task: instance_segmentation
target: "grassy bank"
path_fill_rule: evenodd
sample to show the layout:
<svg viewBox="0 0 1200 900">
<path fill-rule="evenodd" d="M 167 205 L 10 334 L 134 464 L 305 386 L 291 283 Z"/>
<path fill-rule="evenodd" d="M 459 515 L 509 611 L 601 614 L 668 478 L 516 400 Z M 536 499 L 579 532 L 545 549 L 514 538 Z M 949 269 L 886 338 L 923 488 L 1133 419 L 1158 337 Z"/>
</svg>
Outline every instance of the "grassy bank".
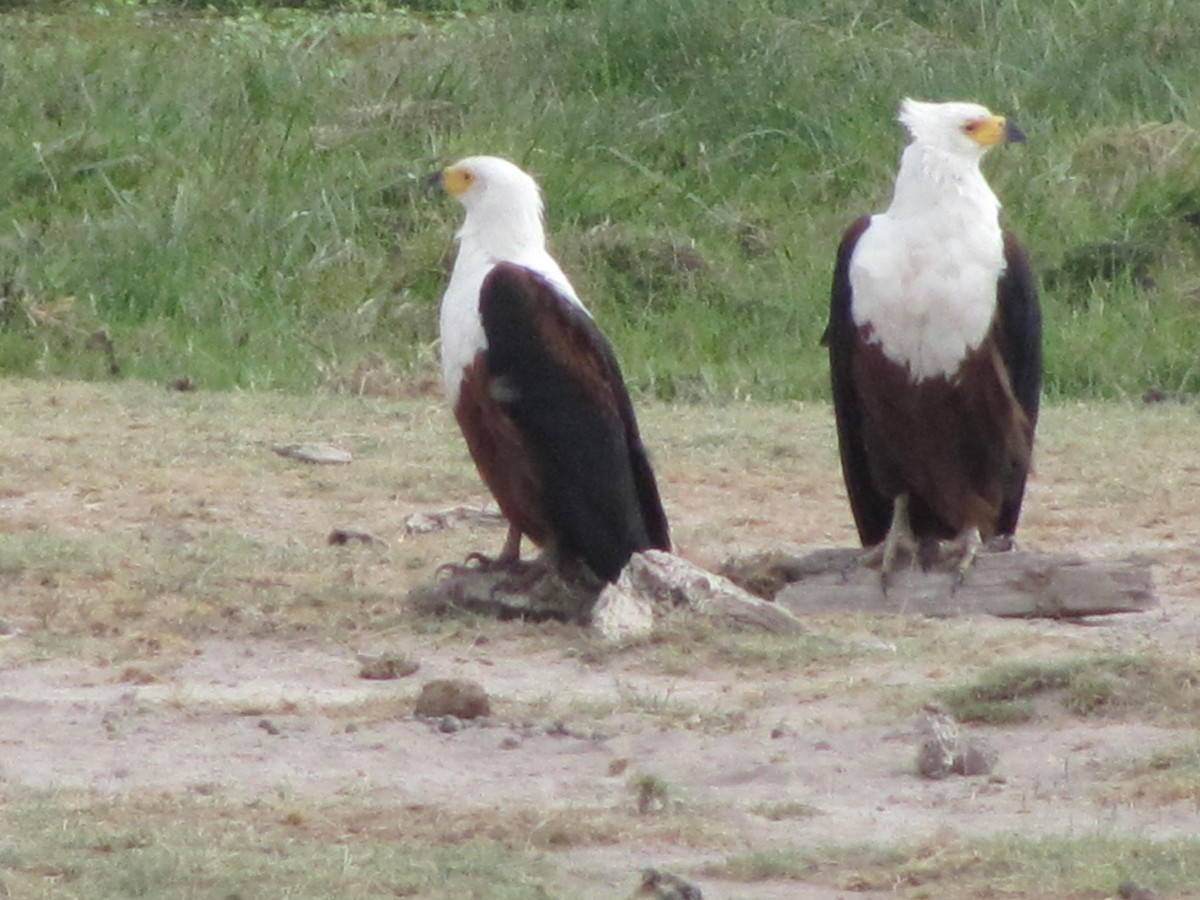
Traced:
<svg viewBox="0 0 1200 900">
<path fill-rule="evenodd" d="M 9 373 L 192 380 L 204 387 L 306 388 L 349 384 L 365 363 L 403 377 L 430 372 L 436 353 L 435 318 L 459 210 L 422 190 L 433 168 L 470 152 L 513 157 L 536 173 L 546 189 L 554 248 L 618 350 L 630 381 L 643 392 L 674 399 L 825 397 L 826 363 L 820 347 L 832 257 L 841 229 L 857 215 L 885 205 L 903 134 L 892 119 L 901 96 L 978 99 L 1019 119 L 1031 140 L 986 162 L 1011 226 L 1024 236 L 1045 285 L 1048 388 L 1056 396 L 1134 396 L 1151 387 L 1182 395 L 1200 391 L 1200 132 L 1200 76 L 1190 52 L 1200 38 L 1200 9 L 1168 0 L 993 5 L 911 0 L 817 3 L 599 0 L 586 4 L 528 0 L 515 9 L 447 9 L 438 4 L 358 14 L 249 9 L 233 15 L 122 5 L 95 11 L 28 3 L 3 13 L 0 160 L 0 368 Z"/>
</svg>

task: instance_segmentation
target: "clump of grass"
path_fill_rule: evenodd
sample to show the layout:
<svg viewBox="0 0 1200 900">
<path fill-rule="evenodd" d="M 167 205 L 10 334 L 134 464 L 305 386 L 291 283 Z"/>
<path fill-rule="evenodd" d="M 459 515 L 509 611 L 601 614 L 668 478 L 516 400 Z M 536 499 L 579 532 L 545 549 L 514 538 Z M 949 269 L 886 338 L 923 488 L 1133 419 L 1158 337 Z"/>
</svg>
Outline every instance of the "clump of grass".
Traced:
<svg viewBox="0 0 1200 900">
<path fill-rule="evenodd" d="M 917 846 L 855 846 L 776 851 L 736 856 L 706 870 L 711 876 L 750 883 L 771 880 L 792 880 L 827 884 L 846 891 L 922 892 L 914 896 L 953 896 L 957 898 L 985 898 L 999 895 L 1051 897 L 1112 897 L 1129 885 L 1165 892 L 1191 888 L 1200 875 L 1199 844 L 1191 839 L 1160 842 L 1102 836 L 1077 838 L 1006 836 L 975 840 L 938 838 Z"/>
<path fill-rule="evenodd" d="M 776 802 L 764 802 L 751 807 L 750 812 L 774 822 L 808 818 L 821 814 L 821 810 L 811 804 L 801 801 L 778 801 Z"/>
<path fill-rule="evenodd" d="M 652 718 L 662 725 L 713 734 L 729 733 L 745 726 L 748 716 L 746 709 L 732 708 L 723 709 L 699 705 L 676 698 L 672 689 L 656 692 L 635 690 L 625 683 L 618 681 L 617 686 L 620 697 L 620 706 L 611 712 L 632 712 Z"/>
<path fill-rule="evenodd" d="M 1193 719 L 1200 711 L 1195 695 L 1196 676 L 1158 657 L 1131 655 L 1095 655 L 1061 661 L 1026 663 L 1005 663 L 989 669 L 971 683 L 940 690 L 934 695 L 956 719 L 993 725 L 1026 721 L 1034 717 L 1036 697 L 1053 693 L 1067 712 L 1080 716 L 1136 711 L 1149 718 L 1168 716 L 1178 721 L 1180 715 Z"/>
<path fill-rule="evenodd" d="M 800 880 L 808 878 L 818 871 L 820 867 L 816 856 L 810 852 L 782 850 L 773 850 L 729 857 L 724 863 L 707 867 L 706 874 L 734 881 L 750 883 L 771 880 Z"/>
<path fill-rule="evenodd" d="M 468 896 L 518 900 L 577 893 L 545 853 L 572 847 L 609 845 L 629 840 L 703 847 L 724 846 L 728 835 L 691 808 L 685 817 L 665 808 L 652 815 L 604 807 L 575 807 L 548 810 L 542 806 L 449 809 L 445 807 L 359 805 L 343 798 L 329 805 L 296 797 L 235 799 L 210 784 L 197 784 L 189 794 L 153 792 L 109 800 L 83 793 L 6 791 L 4 823 L 0 823 L 0 892 L 13 896 L 73 897 L 82 900 L 134 896 L 164 898 L 244 896 L 248 885 L 270 884 L 272 894 L 297 898 L 415 896 L 444 900 Z"/>
<path fill-rule="evenodd" d="M 1200 806 L 1200 745 L 1188 744 L 1158 751 L 1145 758 L 1131 761 L 1117 768 L 1115 782 L 1101 789 L 1101 800 L 1110 803 L 1120 802 L 1147 806 L 1158 806 L 1187 801 Z"/>
<path fill-rule="evenodd" d="M 455 844 L 380 837 L 359 831 L 328 832 L 329 821 L 319 810 L 260 802 L 241 804 L 212 799 L 161 795 L 135 800 L 103 801 L 48 793 L 6 798 L 6 815 L 14 826 L 5 830 L 0 890 L 13 896 L 132 897 L 241 896 L 249 884 L 270 884 L 273 893 L 300 898 L 339 896 L 386 896 L 530 898 L 549 888 L 551 874 L 538 853 L 515 849 L 493 840 L 471 836 Z"/>
<path fill-rule="evenodd" d="M 649 773 L 635 773 L 628 781 L 629 789 L 634 797 L 635 807 L 639 815 L 657 814 L 668 810 L 674 802 L 674 792 L 667 782 L 659 776 Z"/>
</svg>

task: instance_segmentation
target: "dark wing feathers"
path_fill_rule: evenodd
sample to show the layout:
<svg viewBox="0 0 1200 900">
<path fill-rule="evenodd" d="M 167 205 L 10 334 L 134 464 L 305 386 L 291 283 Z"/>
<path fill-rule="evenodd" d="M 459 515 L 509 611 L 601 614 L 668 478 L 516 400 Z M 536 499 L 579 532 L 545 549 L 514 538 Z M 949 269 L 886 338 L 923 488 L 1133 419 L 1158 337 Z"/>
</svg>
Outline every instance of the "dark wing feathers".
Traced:
<svg viewBox="0 0 1200 900">
<path fill-rule="evenodd" d="M 670 549 L 669 531 L 654 475 L 641 441 L 632 405 L 610 345 L 589 316 L 533 271 L 504 262 L 487 275 L 481 290 L 480 309 L 487 345 L 487 366 L 500 400 L 536 455 L 543 482 L 543 500 L 559 551 L 583 560 L 599 577 L 612 581 L 633 552 L 651 547 Z"/>
<path fill-rule="evenodd" d="M 875 489 L 872 482 L 866 453 L 862 419 L 862 405 L 853 378 L 851 349 L 857 337 L 851 314 L 850 260 L 858 241 L 870 223 L 870 216 L 864 216 L 853 223 L 845 233 L 838 250 L 831 295 L 830 319 L 821 342 L 829 348 L 832 390 L 842 469 L 853 516 L 863 545 L 868 546 L 878 543 L 886 536 L 892 518 L 892 500 Z"/>
<path fill-rule="evenodd" d="M 883 541 L 891 522 L 892 500 L 875 489 L 871 478 L 864 441 L 861 400 L 852 375 L 852 348 L 858 336 L 851 314 L 850 260 L 858 240 L 869 225 L 870 217 L 860 218 L 846 231 L 838 251 L 831 293 L 830 321 L 821 342 L 829 348 L 832 388 L 842 467 L 852 512 L 864 547 Z M 997 338 L 1014 394 L 1029 423 L 1031 441 L 1038 413 L 1041 379 L 1041 314 L 1035 282 L 1025 252 L 1013 235 L 1005 233 L 1006 270 L 998 285 Z M 997 524 L 997 533 L 1010 535 L 1016 532 L 1026 481 L 1024 469 L 1007 487 Z M 934 528 L 936 518 L 914 497 L 913 524 L 920 531 Z"/>
<path fill-rule="evenodd" d="M 1006 231 L 1004 238 L 1006 269 L 998 285 L 998 338 L 1001 354 L 1007 367 L 1014 394 L 1029 421 L 1031 442 L 1038 415 L 1042 372 L 1042 326 L 1040 304 L 1035 281 L 1026 253 L 1014 235 Z M 1015 534 L 1021 510 L 1027 473 L 1023 471 L 1008 488 L 1000 514 L 997 531 L 1006 535 Z"/>
</svg>

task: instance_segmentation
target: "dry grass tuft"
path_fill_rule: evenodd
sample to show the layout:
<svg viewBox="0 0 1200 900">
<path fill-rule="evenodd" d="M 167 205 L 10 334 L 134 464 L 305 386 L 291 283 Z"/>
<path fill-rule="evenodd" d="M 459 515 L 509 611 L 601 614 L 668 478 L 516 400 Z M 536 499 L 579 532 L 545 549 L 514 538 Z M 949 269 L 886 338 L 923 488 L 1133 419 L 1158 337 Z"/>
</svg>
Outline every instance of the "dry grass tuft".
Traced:
<svg viewBox="0 0 1200 900">
<path fill-rule="evenodd" d="M 1121 715 L 1134 711 L 1151 720 L 1177 725 L 1182 721 L 1200 723 L 1200 700 L 1195 692 L 1200 674 L 1159 657 L 1122 655 L 1097 655 L 1051 662 L 1007 663 L 993 667 L 971 683 L 938 691 L 937 698 L 960 721 L 993 724 L 1027 721 L 1036 714 L 1035 699 L 1052 694 L 1064 710 L 1076 716 Z"/>
<path fill-rule="evenodd" d="M 1098 799 L 1109 805 L 1133 805 L 1151 807 L 1165 806 L 1177 803 L 1188 803 L 1200 808 L 1200 744 L 1186 744 L 1160 750 L 1144 758 L 1128 762 L 1116 768 L 1111 782 L 1097 789 Z"/>
</svg>

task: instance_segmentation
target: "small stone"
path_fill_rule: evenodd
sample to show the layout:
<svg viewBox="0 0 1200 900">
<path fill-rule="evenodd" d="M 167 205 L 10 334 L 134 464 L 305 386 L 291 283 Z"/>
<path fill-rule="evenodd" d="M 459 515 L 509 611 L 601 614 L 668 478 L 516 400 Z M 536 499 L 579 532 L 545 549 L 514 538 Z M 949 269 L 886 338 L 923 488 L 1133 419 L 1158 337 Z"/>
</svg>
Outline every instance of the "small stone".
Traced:
<svg viewBox="0 0 1200 900">
<path fill-rule="evenodd" d="M 965 776 L 985 775 L 990 773 L 997 759 L 989 747 L 976 740 L 967 739 L 960 758 L 956 759 L 956 771 Z"/>
<path fill-rule="evenodd" d="M 415 714 L 422 717 L 437 718 L 448 715 L 463 719 L 473 719 L 491 714 L 490 705 L 486 691 L 479 683 L 468 679 L 436 679 L 425 684 L 416 703 Z"/>
<path fill-rule="evenodd" d="M 1127 879 L 1121 882 L 1118 887 L 1118 896 L 1124 900 L 1156 900 L 1157 894 L 1152 890 L 1137 884 L 1131 880 Z"/>
<path fill-rule="evenodd" d="M 322 443 L 300 443 L 272 447 L 275 453 L 283 457 L 311 464 L 349 464 L 353 458 L 350 452 L 334 445 Z"/>
<path fill-rule="evenodd" d="M 926 706 L 921 728 L 924 738 L 917 752 L 917 770 L 924 777 L 937 780 L 953 774 L 970 776 L 990 774 L 997 760 L 997 754 L 986 742 L 963 735 L 953 717 L 934 706 Z"/>
<path fill-rule="evenodd" d="M 265 731 L 270 735 L 277 736 L 281 733 L 279 728 L 267 719 L 263 718 L 257 723 L 257 727 Z"/>
<path fill-rule="evenodd" d="M 519 748 L 521 745 L 521 741 L 517 736 L 509 735 L 502 739 L 499 746 L 504 750 L 510 750 Z"/>
<path fill-rule="evenodd" d="M 377 655 L 371 655 L 359 654 L 358 658 L 360 665 L 359 677 L 368 680 L 391 680 L 403 678 L 413 674 L 419 670 L 419 664 L 400 654 L 394 653 L 384 653 Z"/>
<path fill-rule="evenodd" d="M 655 898 L 655 900 L 703 900 L 702 892 L 698 887 L 677 876 L 653 868 L 649 868 L 643 871 L 642 882 L 635 896 Z"/>
<path fill-rule="evenodd" d="M 331 546 L 347 546 L 354 543 L 385 545 L 385 541 L 370 533 L 348 528 L 334 528 L 327 537 L 327 544 Z"/>
<path fill-rule="evenodd" d="M 442 733 L 450 734 L 460 732 L 464 726 L 462 720 L 453 715 L 446 715 L 441 718 L 438 723 L 438 730 Z"/>
</svg>

